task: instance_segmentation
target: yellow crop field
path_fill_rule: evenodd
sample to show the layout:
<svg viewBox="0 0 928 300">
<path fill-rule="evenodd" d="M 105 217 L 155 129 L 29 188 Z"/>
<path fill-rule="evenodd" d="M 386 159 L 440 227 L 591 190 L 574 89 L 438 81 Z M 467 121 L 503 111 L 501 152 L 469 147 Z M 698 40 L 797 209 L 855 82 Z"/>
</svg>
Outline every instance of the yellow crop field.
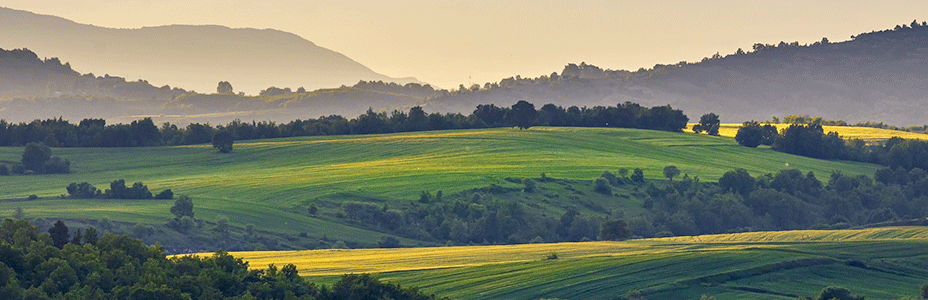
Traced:
<svg viewBox="0 0 928 300">
<path fill-rule="evenodd" d="M 867 127 L 845 126 L 823 126 L 823 129 L 826 133 L 831 132 L 837 132 L 842 138 L 849 139 L 859 139 L 869 143 L 881 142 L 893 137 L 898 137 L 908 139 L 928 140 L 928 134 L 917 133 L 902 131 Z M 735 123 L 725 123 L 720 125 L 719 135 L 732 138 L 736 136 L 738 129 L 743 125 Z M 787 128 L 790 124 L 773 124 L 780 130 Z M 686 131 L 690 132 L 695 122 L 687 125 Z"/>
<path fill-rule="evenodd" d="M 429 247 L 388 249 L 336 249 L 289 251 L 263 251 L 231 252 L 235 256 L 247 260 L 252 268 L 263 268 L 270 264 L 281 265 L 291 263 L 296 265 L 302 276 L 327 276 L 351 273 L 377 273 L 469 267 L 497 264 L 545 260 L 550 253 L 557 253 L 559 259 L 653 255 L 658 254 L 684 254 L 697 249 L 701 251 L 726 251 L 762 248 L 788 247 L 792 243 L 816 243 L 909 240 L 928 240 L 928 227 L 885 227 L 856 230 L 809 230 L 744 233 L 634 240 L 619 242 L 594 242 L 477 246 Z"/>
</svg>

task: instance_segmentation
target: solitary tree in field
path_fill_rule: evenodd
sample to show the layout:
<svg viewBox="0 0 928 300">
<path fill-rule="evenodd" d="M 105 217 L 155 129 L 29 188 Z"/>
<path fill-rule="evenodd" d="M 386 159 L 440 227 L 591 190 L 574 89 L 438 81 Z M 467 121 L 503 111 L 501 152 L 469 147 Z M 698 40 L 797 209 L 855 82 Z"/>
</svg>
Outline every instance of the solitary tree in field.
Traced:
<svg viewBox="0 0 928 300">
<path fill-rule="evenodd" d="M 671 165 L 670 166 L 666 166 L 663 171 L 664 176 L 670 180 L 672 181 L 675 176 L 679 175 L 681 171 L 675 166 Z"/>
<path fill-rule="evenodd" d="M 718 136 L 719 132 L 720 122 L 719 116 L 714 113 L 710 113 L 702 115 L 699 123 L 693 126 L 693 131 L 697 133 L 702 131 L 706 131 L 709 135 Z"/>
<path fill-rule="evenodd" d="M 212 139 L 212 143 L 214 148 L 218 149 L 219 152 L 224 153 L 228 153 L 232 151 L 232 147 L 234 142 L 233 136 L 227 131 L 220 131 L 214 135 Z"/>
<path fill-rule="evenodd" d="M 45 164 L 51 157 L 51 149 L 43 143 L 28 143 L 25 148 L 21 161 L 26 170 L 32 170 L 37 173 L 43 173 L 45 169 Z"/>
<path fill-rule="evenodd" d="M 193 205 L 192 201 L 189 197 L 185 196 L 180 196 L 175 202 L 174 206 L 170 207 L 170 212 L 175 215 L 178 219 L 186 216 L 191 218 L 194 216 Z"/>
<path fill-rule="evenodd" d="M 504 118 L 510 125 L 518 127 L 520 129 L 527 129 L 533 125 L 537 112 L 535 109 L 534 105 L 524 100 L 521 100 L 512 106 L 511 110 L 507 112 Z"/>
</svg>

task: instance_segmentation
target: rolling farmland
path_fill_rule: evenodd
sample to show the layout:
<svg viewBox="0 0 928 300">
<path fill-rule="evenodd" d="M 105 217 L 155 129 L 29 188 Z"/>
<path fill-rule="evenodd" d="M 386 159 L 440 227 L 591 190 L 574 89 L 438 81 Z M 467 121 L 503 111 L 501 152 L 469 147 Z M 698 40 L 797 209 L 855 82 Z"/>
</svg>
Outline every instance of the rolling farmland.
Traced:
<svg viewBox="0 0 928 300">
<path fill-rule="evenodd" d="M 606 242 L 384 249 L 237 252 L 232 254 L 248 261 L 252 267 L 260 268 L 272 263 L 279 265 L 294 263 L 302 275 L 319 282 L 332 282 L 342 273 L 373 273 L 390 282 L 422 287 L 425 291 L 462 299 L 535 299 L 552 297 L 570 299 L 611 299 L 636 289 L 650 299 L 681 299 L 712 295 L 719 299 L 790 299 L 800 295 L 813 296 L 826 286 L 844 286 L 869 298 L 915 296 L 920 285 L 928 281 L 925 259 L 928 254 L 921 250 L 928 245 L 928 227 L 890 227 L 857 230 L 813 230 L 747 233 Z M 545 259 L 551 253 L 558 253 L 558 260 Z"/>
<path fill-rule="evenodd" d="M 171 216 L 167 211 L 173 202 L 156 200 L 58 199 L 70 182 L 88 182 L 103 190 L 115 179 L 125 179 L 128 183 L 142 181 L 154 191 L 170 188 L 178 195 L 189 195 L 195 202 L 197 218 L 211 220 L 226 215 L 234 226 L 254 224 L 257 229 L 292 235 L 306 231 L 315 237 L 337 232 L 340 238 L 371 243 L 382 237 L 380 233 L 306 216 L 304 205 L 319 200 L 335 203 L 358 199 L 375 199 L 382 202 L 415 200 L 421 191 L 442 191 L 446 194 L 493 185 L 516 187 L 521 186 L 502 180 L 507 177 L 538 178 L 542 172 L 553 178 L 591 180 L 608 170 L 642 168 L 646 178 L 659 179 L 664 166 L 675 165 L 684 173 L 708 181 L 716 180 L 725 172 L 742 167 L 755 175 L 791 168 L 825 174 L 837 169 L 846 174 L 872 174 L 879 166 L 862 163 L 820 160 L 780 153 L 767 149 L 751 149 L 739 146 L 731 139 L 692 134 L 630 129 L 540 127 L 524 131 L 510 128 L 421 132 L 394 134 L 315 137 L 246 141 L 237 143 L 231 155 L 218 154 L 208 145 L 134 148 L 54 148 L 53 154 L 72 160 L 72 174 L 0 177 L 0 200 L 0 211 L 9 212 L 21 206 L 29 218 L 99 219 L 105 217 L 115 221 L 161 225 Z M 23 148 L 0 148 L 0 161 L 13 162 L 19 159 Z M 24 201 L 31 194 L 39 195 L 40 200 Z"/>
</svg>

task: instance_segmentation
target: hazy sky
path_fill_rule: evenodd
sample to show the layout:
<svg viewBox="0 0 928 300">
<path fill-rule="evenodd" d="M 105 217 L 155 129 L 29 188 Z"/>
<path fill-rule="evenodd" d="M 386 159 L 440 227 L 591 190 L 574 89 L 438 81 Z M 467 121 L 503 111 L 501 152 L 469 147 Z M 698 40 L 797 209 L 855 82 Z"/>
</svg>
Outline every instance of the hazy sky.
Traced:
<svg viewBox="0 0 928 300">
<path fill-rule="evenodd" d="M 923 0 L 889 1 L 669 1 L 563 1 L 559 0 L 507 1 L 460 0 L 446 1 L 403 1 L 192 0 L 0 0 L 0 6 L 59 16 L 78 22 L 106 27 L 127 28 L 173 24 L 214 24 L 235 27 L 272 28 L 295 33 L 321 46 L 340 52 L 380 73 L 395 77 L 410 76 L 446 88 L 463 84 L 491 82 L 514 75 L 533 77 L 561 70 L 566 63 L 588 62 L 605 68 L 636 70 L 641 67 L 697 60 L 715 53 L 728 54 L 739 48 L 749 49 L 755 42 L 776 43 L 780 41 L 810 43 L 826 37 L 833 41 L 847 40 L 852 34 L 890 28 L 898 24 L 928 19 L 928 7 Z"/>
</svg>

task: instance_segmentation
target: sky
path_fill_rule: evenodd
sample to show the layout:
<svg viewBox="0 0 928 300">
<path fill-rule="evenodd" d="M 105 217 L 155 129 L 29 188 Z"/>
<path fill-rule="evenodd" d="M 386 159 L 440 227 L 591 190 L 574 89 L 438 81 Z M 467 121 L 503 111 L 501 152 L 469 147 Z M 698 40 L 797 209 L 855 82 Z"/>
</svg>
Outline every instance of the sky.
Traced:
<svg viewBox="0 0 928 300">
<path fill-rule="evenodd" d="M 294 33 L 321 46 L 342 53 L 379 73 L 394 77 L 411 77 L 444 88 L 498 81 L 511 76 L 533 77 L 561 70 L 565 64 L 585 62 L 604 68 L 634 70 L 683 61 L 696 61 L 716 53 L 729 54 L 740 48 L 749 49 L 755 43 L 799 42 L 804 45 L 826 37 L 833 42 L 847 40 L 852 35 L 928 19 L 928 6 L 921 0 L 886 1 L 858 0 L 832 1 L 718 1 L 714 0 L 694 1 L 662 0 L 644 1 L 511 0 L 507 1 L 472 0 L 427 1 L 339 0 L 306 1 L 288 0 L 0 0 L 0 6 L 62 17 L 81 23 L 114 28 L 134 28 L 174 24 L 221 25 L 237 28 L 271 28 Z"/>
</svg>

